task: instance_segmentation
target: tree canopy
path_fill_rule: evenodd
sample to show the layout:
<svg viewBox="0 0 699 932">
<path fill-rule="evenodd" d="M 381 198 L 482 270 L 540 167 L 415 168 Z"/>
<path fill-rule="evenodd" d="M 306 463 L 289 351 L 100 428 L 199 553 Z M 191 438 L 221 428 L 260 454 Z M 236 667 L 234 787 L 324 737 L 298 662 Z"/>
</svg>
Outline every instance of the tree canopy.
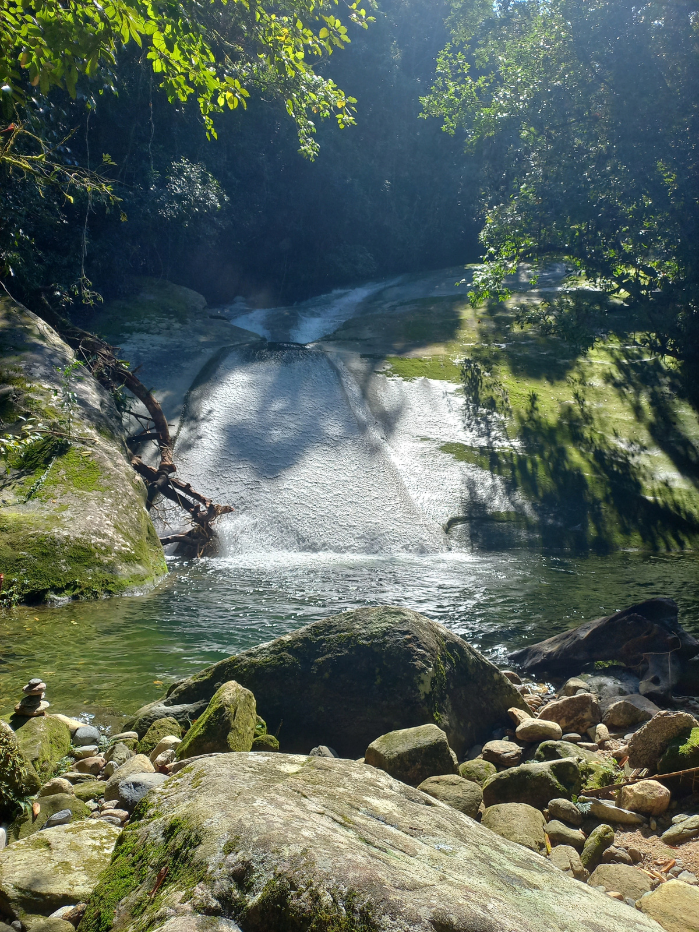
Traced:
<svg viewBox="0 0 699 932">
<path fill-rule="evenodd" d="M 605 298 L 633 309 L 653 348 L 697 367 L 699 335 L 699 4 L 692 0 L 454 0 L 450 22 L 451 40 L 439 57 L 436 81 L 424 101 L 424 114 L 442 117 L 445 131 L 464 133 L 468 150 L 481 149 L 487 167 L 482 194 L 484 221 L 481 238 L 486 260 L 476 276 L 472 300 L 507 294 L 506 278 L 520 262 L 531 262 L 535 270 L 553 259 L 563 260 L 581 274 L 598 306 Z M 563 295 L 543 303 L 538 316 L 565 330 L 567 317 L 580 311 L 579 298 Z"/>
<path fill-rule="evenodd" d="M 212 114 L 245 105 L 253 86 L 284 98 L 287 111 L 296 123 L 303 153 L 314 156 L 318 148 L 313 139 L 314 124 L 309 114 L 335 115 L 341 127 L 354 122 L 353 99 L 346 96 L 332 81 L 313 72 L 314 61 L 348 42 L 347 28 L 335 13 L 340 0 L 187 0 L 110 0 L 104 4 L 90 0 L 3 0 L 0 22 L 0 78 L 7 117 L 13 104 L 27 99 L 26 82 L 46 96 L 54 86 L 65 90 L 75 99 L 81 78 L 98 79 L 114 89 L 117 55 L 132 42 L 139 46 L 170 101 L 185 101 L 195 95 L 209 135 L 216 135 Z M 349 21 L 366 26 L 368 17 L 357 1 L 345 4 Z"/>
</svg>

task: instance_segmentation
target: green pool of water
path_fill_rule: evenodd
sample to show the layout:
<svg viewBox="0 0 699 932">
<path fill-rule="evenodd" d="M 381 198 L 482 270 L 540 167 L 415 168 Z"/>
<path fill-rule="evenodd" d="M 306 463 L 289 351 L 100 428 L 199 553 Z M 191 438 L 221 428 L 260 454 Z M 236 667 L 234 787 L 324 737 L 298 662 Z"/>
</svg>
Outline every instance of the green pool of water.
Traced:
<svg viewBox="0 0 699 932">
<path fill-rule="evenodd" d="M 243 560 L 211 559 L 189 564 L 172 561 L 170 575 L 154 590 L 145 595 L 52 607 L 7 609 L 0 613 L 0 716 L 6 718 L 21 695 L 21 688 L 32 675 L 46 679 L 52 710 L 71 715 L 95 716 L 99 722 L 118 726 L 130 712 L 161 695 L 168 684 L 215 661 L 342 610 L 373 604 L 396 604 L 411 607 L 446 625 L 497 661 L 505 662 L 506 652 L 654 595 L 669 595 L 678 601 L 682 625 L 699 637 L 699 553 L 677 553 L 657 555 L 627 552 L 603 556 L 567 557 L 516 551 L 507 553 L 449 554 L 382 558 L 327 554 L 265 554 Z"/>
</svg>

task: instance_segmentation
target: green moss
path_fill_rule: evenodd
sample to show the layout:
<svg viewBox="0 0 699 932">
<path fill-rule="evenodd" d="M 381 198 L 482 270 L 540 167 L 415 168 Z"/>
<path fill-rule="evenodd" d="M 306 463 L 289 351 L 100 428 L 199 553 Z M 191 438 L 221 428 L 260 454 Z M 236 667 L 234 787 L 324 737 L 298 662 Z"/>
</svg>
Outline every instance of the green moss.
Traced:
<svg viewBox="0 0 699 932">
<path fill-rule="evenodd" d="M 409 380 L 422 377 L 432 379 L 443 380 L 460 383 L 461 379 L 461 367 L 455 361 L 440 355 L 420 358 L 389 356 L 385 359 L 390 366 L 390 374 Z"/>
<path fill-rule="evenodd" d="M 89 544 L 85 539 L 74 541 L 56 533 L 55 521 L 48 514 L 8 509 L 0 509 L 0 561 L 5 577 L 5 588 L 14 587 L 22 599 L 33 602 L 43 601 L 52 596 L 79 598 L 97 598 L 105 594 L 117 595 L 135 587 L 152 582 L 168 570 L 161 552 L 148 549 L 146 533 L 136 541 L 136 553 L 123 553 L 123 563 L 134 564 L 134 572 L 130 575 L 116 572 L 113 553 L 110 549 Z M 146 522 L 148 517 L 144 513 L 142 521 Z"/>
<path fill-rule="evenodd" d="M 70 446 L 66 451 L 56 459 L 49 475 L 43 483 L 41 497 L 49 499 L 54 491 L 69 488 L 82 492 L 102 492 L 106 491 L 105 479 L 99 466 L 93 457 L 87 449 Z"/>
<path fill-rule="evenodd" d="M 265 734 L 263 735 L 257 736 L 253 739 L 251 750 L 257 752 L 276 752 L 280 750 L 279 740 L 273 735 Z"/>
<path fill-rule="evenodd" d="M 185 324 L 193 313 L 204 308 L 206 303 L 201 295 L 184 287 L 178 286 L 170 282 L 146 277 L 134 277 L 129 283 L 131 293 L 128 297 L 110 302 L 100 309 L 93 322 L 93 329 L 107 339 L 145 330 L 152 326 L 159 327 L 174 323 Z"/>
<path fill-rule="evenodd" d="M 372 906 L 351 889 L 343 893 L 325 890 L 322 897 L 319 891 L 288 876 L 277 874 L 266 882 L 259 895 L 235 917 L 247 932 L 378 932 L 380 926 L 374 916 Z"/>
<path fill-rule="evenodd" d="M 181 737 L 182 730 L 177 720 L 171 717 L 167 717 L 157 720 L 151 725 L 146 733 L 137 746 L 137 753 L 148 756 L 162 739 L 167 736 Z"/>
<path fill-rule="evenodd" d="M 257 716 L 255 699 L 252 693 L 232 680 L 223 684 L 215 693 L 204 712 L 186 734 L 177 749 L 178 760 L 201 754 L 232 751 L 250 751 L 255 734 Z"/>
<path fill-rule="evenodd" d="M 143 837 L 143 821 L 138 821 L 126 827 L 118 839 L 109 868 L 104 873 L 88 904 L 88 908 L 79 927 L 81 932 L 108 932 L 112 928 L 117 904 L 138 891 L 135 900 L 130 900 L 130 912 L 135 919 L 150 909 L 156 914 L 165 894 L 172 888 L 182 891 L 184 900 L 191 896 L 192 889 L 206 876 L 206 865 L 192 865 L 192 853 L 201 843 L 200 836 L 181 819 L 174 819 L 167 826 L 159 843 L 150 842 Z"/>
<path fill-rule="evenodd" d="M 623 777 L 623 772 L 612 762 L 604 763 L 587 760 L 580 763 L 580 771 L 583 782 L 581 793 L 584 795 L 585 790 L 599 789 L 606 786 L 610 786 L 620 781 Z"/>
<path fill-rule="evenodd" d="M 671 742 L 658 763 L 658 773 L 671 773 L 699 766 L 699 726 L 691 730 L 690 734 L 676 738 Z"/>
</svg>

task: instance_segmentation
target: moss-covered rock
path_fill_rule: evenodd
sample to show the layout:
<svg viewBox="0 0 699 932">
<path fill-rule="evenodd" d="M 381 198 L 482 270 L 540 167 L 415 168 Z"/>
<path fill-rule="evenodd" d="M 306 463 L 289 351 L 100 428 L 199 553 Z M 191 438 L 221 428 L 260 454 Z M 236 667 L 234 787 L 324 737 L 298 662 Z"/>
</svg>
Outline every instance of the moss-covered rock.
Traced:
<svg viewBox="0 0 699 932">
<path fill-rule="evenodd" d="M 15 599 L 42 601 L 55 596 L 90 597 L 122 592 L 151 583 L 166 572 L 163 551 L 145 508 L 145 488 L 128 463 L 122 428 L 113 400 L 87 372 L 62 375 L 75 361 L 71 350 L 46 323 L 20 305 L 5 297 L 0 298 L 0 377 L 14 389 L 0 410 L 0 430 L 18 430 L 24 417 L 33 417 L 74 439 L 48 436 L 25 449 L 22 455 L 0 461 L 0 564 L 5 576 L 4 593 Z M 68 426 L 66 408 L 60 406 L 70 390 L 76 397 Z"/>
<path fill-rule="evenodd" d="M 470 780 L 482 786 L 486 783 L 488 779 L 497 773 L 497 769 L 495 765 L 487 761 L 480 759 L 470 760 L 459 765 L 458 770 L 459 775 L 465 779 Z"/>
<path fill-rule="evenodd" d="M 545 821 L 544 817 L 540 810 L 526 804 L 514 802 L 494 805 L 487 808 L 483 814 L 482 823 L 486 828 L 500 836 L 541 854 L 546 852 Z"/>
<path fill-rule="evenodd" d="M 14 817 L 22 800 L 27 796 L 37 792 L 40 786 L 40 781 L 32 765 L 25 757 L 21 750 L 14 732 L 7 723 L 0 721 L 0 821 L 8 820 Z"/>
<path fill-rule="evenodd" d="M 658 773 L 671 773 L 699 766 L 699 727 L 694 727 L 689 735 L 676 738 L 672 740 L 660 759 L 658 766 Z"/>
<path fill-rule="evenodd" d="M 255 696 L 250 691 L 233 680 L 220 687 L 210 701 L 205 712 L 190 729 L 177 749 L 178 760 L 202 754 L 231 751 L 250 751 L 253 743 L 257 721 Z"/>
<path fill-rule="evenodd" d="M 39 800 L 40 809 L 36 818 L 31 811 L 24 811 L 11 825 L 8 832 L 8 837 L 15 841 L 29 836 L 42 829 L 48 819 L 53 815 L 63 810 L 71 810 L 73 822 L 89 817 L 91 811 L 85 804 L 73 794 L 69 795 L 62 793 L 44 797 Z"/>
<path fill-rule="evenodd" d="M 136 749 L 138 754 L 149 755 L 159 743 L 161 739 L 167 736 L 172 736 L 180 738 L 182 735 L 182 730 L 177 720 L 172 717 L 165 717 L 154 722 L 140 741 Z"/>
<path fill-rule="evenodd" d="M 490 778 L 483 787 L 484 804 L 488 807 L 499 804 L 519 802 L 543 810 L 551 799 L 560 798 L 568 798 L 580 792 L 581 778 L 577 761 L 568 758 L 544 763 L 530 763 L 507 769 Z"/>
<path fill-rule="evenodd" d="M 15 842 L 0 852 L 0 912 L 20 919 L 27 914 L 49 915 L 60 907 L 86 901 L 96 885 L 99 876 L 108 864 L 120 829 L 99 820 L 86 820 L 47 829 Z"/>
<path fill-rule="evenodd" d="M 53 775 L 56 764 L 70 752 L 71 736 L 68 727 L 60 720 L 50 715 L 45 715 L 26 719 L 15 717 L 14 721 L 17 727 L 16 735 L 19 746 L 26 758 L 30 761 L 40 778 L 44 781 Z"/>
<path fill-rule="evenodd" d="M 421 726 L 390 732 L 377 738 L 367 747 L 364 757 L 366 763 L 385 771 L 395 778 L 416 787 L 430 777 L 455 773 L 457 765 L 456 758 L 449 746 L 446 734 L 433 723 Z"/>
<path fill-rule="evenodd" d="M 280 748 L 279 742 L 274 735 L 264 734 L 265 735 L 256 736 L 253 740 L 251 750 L 257 752 L 278 752 Z"/>
<path fill-rule="evenodd" d="M 74 785 L 74 795 L 80 800 L 84 802 L 98 799 L 104 795 L 105 787 L 105 782 L 96 780 L 89 780 Z"/>
<path fill-rule="evenodd" d="M 169 707 L 186 709 L 188 704 L 210 699 L 223 683 L 234 680 L 254 692 L 260 713 L 285 750 L 302 753 L 325 743 L 335 748 L 341 756 L 357 759 L 377 736 L 395 730 L 434 723 L 446 733 L 450 745 L 459 756 L 475 743 L 484 740 L 494 727 L 509 722 L 507 711 L 512 706 L 528 711 L 520 694 L 500 671 L 462 639 L 439 624 L 409 609 L 384 606 L 349 611 L 314 623 L 295 632 L 222 661 L 171 688 L 167 697 L 139 711 L 134 721 L 146 721 L 152 707 L 159 715 Z"/>
<path fill-rule="evenodd" d="M 90 900 L 79 932 L 122 932 L 163 928 L 204 930 L 206 917 L 222 916 L 248 932 L 452 932 L 456 930 L 536 930 L 658 932 L 654 924 L 627 907 L 565 876 L 546 860 L 484 828 L 475 821 L 378 770 L 354 761 L 289 755 L 221 754 L 195 760 L 149 793 L 122 834 L 111 862 Z"/>
</svg>

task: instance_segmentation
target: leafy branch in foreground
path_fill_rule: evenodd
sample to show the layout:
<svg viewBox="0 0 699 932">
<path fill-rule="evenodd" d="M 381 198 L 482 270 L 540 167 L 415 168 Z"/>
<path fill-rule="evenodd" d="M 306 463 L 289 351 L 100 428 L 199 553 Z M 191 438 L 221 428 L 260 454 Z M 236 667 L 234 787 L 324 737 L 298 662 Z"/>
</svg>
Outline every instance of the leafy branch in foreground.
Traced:
<svg viewBox="0 0 699 932">
<path fill-rule="evenodd" d="M 315 74 L 311 63 L 350 42 L 346 26 L 334 12 L 341 0 L 213 0 L 181 2 L 174 0 L 111 0 L 103 4 L 82 0 L 3 0 L 3 15 L 0 19 L 0 79 L 7 118 L 11 115 L 12 104 L 26 101 L 25 81 L 45 95 L 54 87 L 62 89 L 75 99 L 81 79 L 98 79 L 113 84 L 119 51 L 133 43 L 141 49 L 169 100 L 184 102 L 195 96 L 209 136 L 216 136 L 213 114 L 246 105 L 252 88 L 260 88 L 284 99 L 288 114 L 296 121 L 303 154 L 313 157 L 319 148 L 312 137 L 315 129 L 310 113 L 323 117 L 334 114 L 341 127 L 354 123 L 354 102 L 331 80 Z M 344 3 L 348 21 L 365 28 L 371 19 L 357 1 Z"/>
</svg>

